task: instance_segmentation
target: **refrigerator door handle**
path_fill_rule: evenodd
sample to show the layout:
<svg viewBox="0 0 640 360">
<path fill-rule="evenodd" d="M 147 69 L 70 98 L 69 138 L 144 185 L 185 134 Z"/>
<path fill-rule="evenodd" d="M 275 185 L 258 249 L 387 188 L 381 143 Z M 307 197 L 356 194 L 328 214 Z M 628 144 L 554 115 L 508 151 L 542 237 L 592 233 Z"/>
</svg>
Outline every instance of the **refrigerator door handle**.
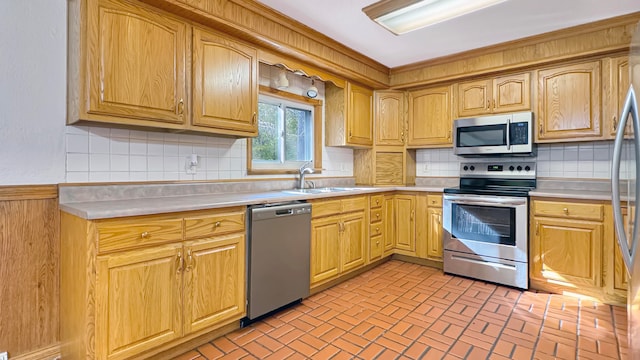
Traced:
<svg viewBox="0 0 640 360">
<path fill-rule="evenodd" d="M 633 266 L 638 245 L 638 225 L 640 225 L 640 212 L 635 210 L 631 247 L 629 245 L 624 226 L 621 207 L 620 186 L 620 172 L 622 147 L 624 139 L 626 123 L 630 114 L 632 118 L 634 134 L 634 143 L 635 157 L 636 161 L 640 161 L 640 136 L 640 123 L 638 113 L 638 105 L 636 95 L 633 86 L 630 86 L 624 105 L 617 131 L 614 146 L 612 169 L 612 202 L 617 239 L 627 270 L 630 272 Z M 638 203 L 638 197 L 640 194 L 640 166 L 636 165 L 635 169 L 636 173 L 634 205 Z"/>
</svg>

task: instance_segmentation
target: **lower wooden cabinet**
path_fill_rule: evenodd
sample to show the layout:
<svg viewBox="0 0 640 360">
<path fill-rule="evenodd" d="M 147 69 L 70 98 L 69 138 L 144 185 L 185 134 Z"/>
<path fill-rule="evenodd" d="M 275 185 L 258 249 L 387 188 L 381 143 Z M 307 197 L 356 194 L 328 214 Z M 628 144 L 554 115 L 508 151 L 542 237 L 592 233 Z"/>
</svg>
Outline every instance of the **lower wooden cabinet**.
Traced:
<svg viewBox="0 0 640 360">
<path fill-rule="evenodd" d="M 443 257 L 442 222 L 442 195 L 430 195 L 427 196 L 428 207 L 427 210 L 427 219 L 426 223 L 428 224 L 427 241 L 427 249 L 426 258 L 438 261 L 442 261 Z"/>
<path fill-rule="evenodd" d="M 85 220 L 63 212 L 61 216 L 61 330 L 62 354 L 64 358 L 126 359 L 134 357 L 148 357 L 238 320 L 245 315 L 245 207 L 119 219 Z"/>
<path fill-rule="evenodd" d="M 370 222 L 369 235 L 370 236 L 369 245 L 368 262 L 376 261 L 382 258 L 383 256 L 384 245 L 386 233 L 385 228 L 387 222 L 384 215 L 385 213 L 385 208 L 384 195 L 380 194 L 381 195 L 374 195 L 370 196 L 369 204 L 370 214 L 369 218 Z"/>
<path fill-rule="evenodd" d="M 364 265 L 366 261 L 366 249 L 365 245 L 368 240 L 368 223 L 365 211 L 369 200 L 363 196 L 358 197 L 349 197 L 327 200 L 312 200 L 311 247 L 311 288 L 320 285 L 343 274 L 356 269 Z"/>
<path fill-rule="evenodd" d="M 606 303 L 625 303 L 625 294 L 621 290 L 623 279 L 618 268 L 615 252 L 617 247 L 614 236 L 612 207 L 608 202 L 534 198 L 531 203 L 530 244 L 530 280 L 531 288 L 558 293 L 569 293 L 589 296 Z"/>
<path fill-rule="evenodd" d="M 416 256 L 415 226 L 416 198 L 415 194 L 396 194 L 394 201 L 395 247 L 396 251 L 395 252 L 403 255 Z"/>
</svg>

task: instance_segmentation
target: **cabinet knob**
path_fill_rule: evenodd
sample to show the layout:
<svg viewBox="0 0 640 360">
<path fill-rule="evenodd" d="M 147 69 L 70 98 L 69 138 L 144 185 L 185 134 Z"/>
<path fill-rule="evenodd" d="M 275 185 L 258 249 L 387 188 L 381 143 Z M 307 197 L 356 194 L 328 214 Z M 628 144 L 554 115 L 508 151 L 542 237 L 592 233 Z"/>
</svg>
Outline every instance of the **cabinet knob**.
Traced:
<svg viewBox="0 0 640 360">
<path fill-rule="evenodd" d="M 376 199 L 376 203 L 378 206 L 379 202 L 379 199 Z"/>
<path fill-rule="evenodd" d="M 141 237 L 142 239 L 146 239 L 150 238 L 150 236 L 149 232 L 145 232 L 147 231 L 141 233 Z"/>
<path fill-rule="evenodd" d="M 565 207 L 564 209 L 563 207 L 563 211 L 565 214 L 566 215 L 570 214 L 569 213 L 569 209 Z"/>
<path fill-rule="evenodd" d="M 376 229 L 376 233 L 379 232 L 380 229 L 377 227 Z"/>
<path fill-rule="evenodd" d="M 379 241 L 376 241 L 376 245 L 379 245 Z"/>
<path fill-rule="evenodd" d="M 220 227 L 221 226 L 221 222 L 219 221 L 218 221 L 214 223 L 214 228 Z"/>
<path fill-rule="evenodd" d="M 380 213 L 376 213 L 376 218 L 379 218 L 380 217 Z"/>
</svg>

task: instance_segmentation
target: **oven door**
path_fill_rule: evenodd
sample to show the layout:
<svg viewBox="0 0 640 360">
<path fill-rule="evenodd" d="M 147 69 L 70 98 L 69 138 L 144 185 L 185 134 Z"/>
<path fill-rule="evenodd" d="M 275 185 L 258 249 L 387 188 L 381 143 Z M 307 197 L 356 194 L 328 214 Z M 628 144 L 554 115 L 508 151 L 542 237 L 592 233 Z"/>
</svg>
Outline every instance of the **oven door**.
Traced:
<svg viewBox="0 0 640 360">
<path fill-rule="evenodd" d="M 528 197 L 522 197 L 461 194 L 443 194 L 443 245 L 445 250 L 522 262 L 528 262 L 528 246 L 527 242 L 528 220 Z"/>
</svg>

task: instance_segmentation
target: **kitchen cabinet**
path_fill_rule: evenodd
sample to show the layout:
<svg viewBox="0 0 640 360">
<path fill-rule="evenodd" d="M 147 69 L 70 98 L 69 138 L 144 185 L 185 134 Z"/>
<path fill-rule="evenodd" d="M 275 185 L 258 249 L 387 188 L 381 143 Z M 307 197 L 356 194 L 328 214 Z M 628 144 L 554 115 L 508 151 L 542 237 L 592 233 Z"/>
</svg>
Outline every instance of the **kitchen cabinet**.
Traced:
<svg viewBox="0 0 640 360">
<path fill-rule="evenodd" d="M 529 73 L 502 76 L 491 79 L 486 79 L 463 82 L 456 86 L 457 118 L 498 113 L 521 111 L 531 110 L 531 85 Z"/>
<path fill-rule="evenodd" d="M 396 232 L 394 202 L 395 196 L 391 194 L 385 194 L 383 201 L 383 216 L 385 224 L 384 233 L 384 237 L 383 256 L 391 255 L 394 253 L 396 241 L 396 237 L 395 232 Z"/>
<path fill-rule="evenodd" d="M 610 285 L 607 289 L 610 294 L 618 303 L 625 304 L 627 295 L 628 283 L 629 277 L 618 243 L 617 245 L 618 238 L 614 227 L 614 238 L 610 241 L 605 243 L 605 246 L 609 246 L 605 251 L 606 259 L 613 265 L 606 268 L 612 276 L 612 278 L 607 279 Z M 626 225 L 629 220 L 628 208 L 625 206 L 621 208 L 627 239 L 628 240 L 632 238 Z M 635 211 L 634 207 L 631 212 Z"/>
<path fill-rule="evenodd" d="M 395 252 L 403 255 L 416 256 L 415 225 L 416 196 L 412 194 L 396 194 L 394 200 L 395 247 Z"/>
<path fill-rule="evenodd" d="M 427 247 L 426 258 L 431 260 L 442 261 L 443 255 L 442 226 L 442 194 L 429 194 L 427 197 L 427 219 L 426 223 L 428 224 Z"/>
<path fill-rule="evenodd" d="M 179 130 L 187 130 L 237 136 L 257 136 L 257 50 L 228 36 L 191 26 L 189 22 L 142 3 L 123 0 L 72 0 L 69 6 L 69 79 L 68 124 L 84 121 Z"/>
<path fill-rule="evenodd" d="M 535 138 L 536 142 L 558 142 L 594 140 L 602 139 L 603 133 L 602 125 L 601 64 L 600 60 L 586 62 L 544 69 L 537 71 L 537 94 L 538 105 L 537 120 L 538 128 Z"/>
<path fill-rule="evenodd" d="M 194 129 L 232 135 L 257 136 L 258 132 L 257 118 L 258 96 L 257 66 L 258 62 L 256 49 L 234 40 L 226 36 L 221 35 L 198 28 L 193 28 L 193 84 L 192 93 L 193 99 L 192 124 Z"/>
<path fill-rule="evenodd" d="M 245 315 L 245 208 L 237 207 L 184 213 L 98 220 L 85 220 L 66 213 L 61 215 L 61 307 L 67 316 L 61 320 L 62 356 L 70 358 L 81 358 L 95 350 L 95 359 L 124 359 L 136 356 L 156 354 L 238 320 Z"/>
<path fill-rule="evenodd" d="M 385 91 L 374 91 L 374 101 L 375 107 L 374 111 L 375 145 L 398 146 L 404 146 L 406 137 L 405 112 L 405 97 L 404 92 L 398 91 L 387 90 Z"/>
<path fill-rule="evenodd" d="M 363 185 L 374 185 L 387 186 L 411 184 L 415 184 L 416 162 L 416 154 L 415 150 L 405 150 L 404 147 L 382 146 L 375 146 L 371 149 L 354 149 L 354 172 L 356 184 Z"/>
<path fill-rule="evenodd" d="M 365 211 L 368 207 L 368 199 L 364 196 L 346 197 L 328 200 L 311 200 L 312 206 L 311 239 L 311 288 L 315 287 L 346 273 L 361 267 L 365 264 L 367 258 L 365 244 L 369 243 L 368 229 L 369 225 Z"/>
<path fill-rule="evenodd" d="M 606 302 L 608 297 L 605 285 L 607 270 L 611 266 L 604 255 L 605 246 L 610 248 L 613 236 L 611 204 L 573 200 L 569 201 L 557 200 L 533 199 L 531 204 L 530 269 L 531 288 L 554 292 L 568 291 L 594 297 Z"/>
<path fill-rule="evenodd" d="M 346 82 L 344 88 L 336 86 L 332 83 L 325 83 L 325 141 L 327 146 L 340 146 L 360 148 L 365 147 L 371 147 L 373 144 L 373 91 L 367 88 L 359 86 L 350 82 Z"/>
<path fill-rule="evenodd" d="M 384 215 L 385 211 L 384 206 L 384 195 L 371 195 L 369 199 L 370 218 L 370 229 L 369 233 L 370 237 L 369 242 L 368 263 L 374 261 L 381 259 L 383 255 L 385 231 L 386 220 Z"/>
<path fill-rule="evenodd" d="M 604 110 L 603 114 L 607 137 L 611 139 L 615 139 L 620 117 L 629 87 L 630 81 L 629 56 L 622 56 L 609 59 L 608 65 L 609 67 L 608 75 L 609 77 L 608 81 L 604 81 L 604 86 L 608 91 L 608 95 L 603 98 Z M 625 134 L 631 134 L 633 133 L 631 120 L 627 122 Z"/>
<path fill-rule="evenodd" d="M 445 147 L 452 147 L 452 90 L 451 86 L 438 87 L 412 91 L 408 92 L 408 132 L 407 147 L 412 148 Z"/>
<path fill-rule="evenodd" d="M 176 129 L 184 128 L 189 115 L 187 91 L 187 64 L 189 44 L 191 33 L 188 23 L 145 4 L 111 0 L 74 0 L 69 3 L 69 74 L 68 125 L 84 119 L 96 122 L 157 127 Z"/>
</svg>

